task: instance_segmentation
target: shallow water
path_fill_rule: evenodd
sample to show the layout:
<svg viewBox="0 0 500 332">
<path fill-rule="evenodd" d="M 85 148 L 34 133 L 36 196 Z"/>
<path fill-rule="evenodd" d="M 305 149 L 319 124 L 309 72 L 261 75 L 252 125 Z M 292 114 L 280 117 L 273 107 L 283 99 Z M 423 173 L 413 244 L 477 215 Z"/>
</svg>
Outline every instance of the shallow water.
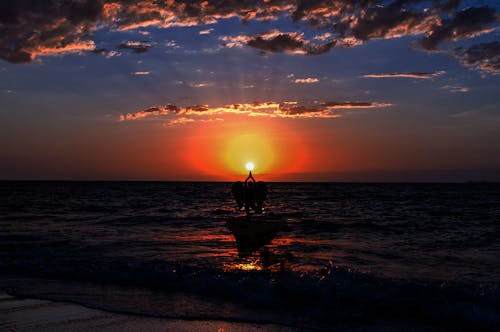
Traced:
<svg viewBox="0 0 500 332">
<path fill-rule="evenodd" d="M 394 287 L 404 287 L 395 293 L 422 292 L 430 296 L 439 288 L 458 295 L 461 301 L 484 306 L 495 312 L 493 321 L 498 321 L 498 287 L 500 280 L 500 184 L 340 184 L 318 183 L 270 183 L 265 215 L 270 219 L 285 221 L 285 225 L 270 242 L 256 250 L 240 250 L 225 222 L 240 213 L 235 210 L 228 183 L 102 182 L 2 182 L 0 189 L 0 269 L 3 273 L 71 280 L 93 281 L 154 287 L 167 292 L 186 292 L 211 298 L 236 301 L 244 297 L 252 303 L 274 303 L 278 306 L 289 300 L 287 294 L 293 291 L 292 298 L 324 304 L 329 290 L 342 298 L 376 297 Z M 397 304 L 403 299 L 397 296 L 388 298 Z"/>
</svg>

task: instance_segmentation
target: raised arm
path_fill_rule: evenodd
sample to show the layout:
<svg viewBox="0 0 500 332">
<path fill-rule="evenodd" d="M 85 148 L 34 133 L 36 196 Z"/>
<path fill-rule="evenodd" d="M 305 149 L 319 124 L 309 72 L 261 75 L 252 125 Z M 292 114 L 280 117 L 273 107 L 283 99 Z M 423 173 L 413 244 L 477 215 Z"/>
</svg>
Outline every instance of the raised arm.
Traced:
<svg viewBox="0 0 500 332">
<path fill-rule="evenodd" d="M 250 180 L 251 180 L 255 183 L 256 182 L 253 176 L 251 171 L 249 171 L 249 175 L 248 176 L 245 180 L 245 184 L 246 183 Z"/>
</svg>

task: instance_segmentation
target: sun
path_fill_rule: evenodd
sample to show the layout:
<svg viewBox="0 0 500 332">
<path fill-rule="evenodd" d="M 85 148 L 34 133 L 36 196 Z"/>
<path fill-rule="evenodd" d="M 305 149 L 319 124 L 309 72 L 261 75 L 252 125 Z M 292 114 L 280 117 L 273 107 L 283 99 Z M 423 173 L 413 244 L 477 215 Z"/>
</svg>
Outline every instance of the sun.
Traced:
<svg viewBox="0 0 500 332">
<path fill-rule="evenodd" d="M 307 154 L 302 138 L 297 136 L 297 131 L 293 130 L 278 123 L 259 122 L 257 126 L 250 122 L 233 122 L 227 121 L 223 125 L 203 126 L 197 127 L 197 131 L 186 134 L 186 146 L 183 155 L 187 168 L 194 171 L 201 177 L 226 181 L 247 176 L 249 171 L 262 180 L 267 181 L 285 174 L 298 172 L 302 170 L 307 160 Z"/>
<path fill-rule="evenodd" d="M 242 167 L 244 164 L 247 171 L 252 171 L 255 169 L 255 165 L 258 165 L 259 173 L 266 173 L 271 171 L 275 165 L 276 152 L 273 140 L 269 136 L 262 132 L 246 132 L 230 135 L 225 141 L 222 151 L 222 159 L 230 173 L 237 174 L 242 174 L 244 170 Z"/>
<path fill-rule="evenodd" d="M 246 164 L 246 168 L 248 171 L 252 171 L 254 170 L 254 166 L 253 162 L 247 162 Z"/>
</svg>

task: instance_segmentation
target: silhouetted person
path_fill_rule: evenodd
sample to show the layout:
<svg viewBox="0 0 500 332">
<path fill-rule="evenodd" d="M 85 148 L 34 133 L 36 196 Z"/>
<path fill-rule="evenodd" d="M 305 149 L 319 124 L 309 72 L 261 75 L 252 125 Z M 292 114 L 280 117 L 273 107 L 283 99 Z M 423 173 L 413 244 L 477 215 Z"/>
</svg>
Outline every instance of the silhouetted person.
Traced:
<svg viewBox="0 0 500 332">
<path fill-rule="evenodd" d="M 233 196 L 237 202 L 238 210 L 241 210 L 245 203 L 246 189 L 246 184 L 240 181 L 238 181 L 233 184 L 232 188 L 232 192 Z"/>
<path fill-rule="evenodd" d="M 262 213 L 262 210 L 263 204 L 267 196 L 267 188 L 266 184 L 262 181 L 258 181 L 260 182 L 255 183 L 254 193 L 256 209 L 255 212 L 258 213 Z"/>
<path fill-rule="evenodd" d="M 252 172 L 250 169 L 248 177 L 245 180 L 245 184 L 247 184 L 250 179 L 253 183 L 255 183 L 255 179 L 253 177 Z"/>
<path fill-rule="evenodd" d="M 252 176 L 252 181 L 248 181 L 248 178 L 245 182 L 246 186 L 245 195 L 245 210 L 248 216 L 249 213 L 250 215 L 250 209 L 254 210 L 256 213 L 258 209 L 256 205 L 255 196 L 255 181 Z M 251 176 L 251 172 L 249 176 L 250 178 Z"/>
<path fill-rule="evenodd" d="M 240 210 L 244 207 L 248 216 L 250 214 L 250 210 L 252 210 L 256 213 L 262 213 L 263 203 L 267 196 L 267 187 L 265 183 L 261 181 L 256 182 L 253 176 L 251 170 L 248 176 L 244 182 L 238 181 L 233 184 L 232 189 L 232 193 L 237 203 L 238 209 Z"/>
<path fill-rule="evenodd" d="M 238 182 L 233 185 L 233 194 L 237 200 L 239 209 L 243 204 L 245 207 L 245 212 L 249 215 L 251 209 L 256 213 L 262 213 L 263 203 L 267 196 L 267 188 L 265 183 L 261 181 L 257 182 L 253 176 L 251 171 L 249 171 L 249 175 L 245 180 L 244 185 Z M 239 196 L 240 201 L 238 201 Z"/>
</svg>

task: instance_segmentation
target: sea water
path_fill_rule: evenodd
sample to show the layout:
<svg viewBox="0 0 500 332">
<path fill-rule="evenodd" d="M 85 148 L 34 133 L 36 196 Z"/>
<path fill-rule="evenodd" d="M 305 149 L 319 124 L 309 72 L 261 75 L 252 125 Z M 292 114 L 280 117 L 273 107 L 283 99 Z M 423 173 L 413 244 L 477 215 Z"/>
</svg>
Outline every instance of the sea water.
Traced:
<svg viewBox="0 0 500 332">
<path fill-rule="evenodd" d="M 159 316 L 192 318 L 198 317 L 271 322 L 304 326 L 324 327 L 336 320 L 382 319 L 395 314 L 407 323 L 436 323 L 446 326 L 453 320 L 459 326 L 477 326 L 495 329 L 500 323 L 500 184 L 489 183 L 445 184 L 270 183 L 264 212 L 266 220 L 280 220 L 284 224 L 276 236 L 259 248 L 242 251 L 227 225 L 227 221 L 237 217 L 246 222 L 231 196 L 231 183 L 131 182 L 1 182 L 0 187 L 0 271 L 4 279 L 2 286 L 35 296 L 69 300 L 107 309 Z"/>
</svg>

